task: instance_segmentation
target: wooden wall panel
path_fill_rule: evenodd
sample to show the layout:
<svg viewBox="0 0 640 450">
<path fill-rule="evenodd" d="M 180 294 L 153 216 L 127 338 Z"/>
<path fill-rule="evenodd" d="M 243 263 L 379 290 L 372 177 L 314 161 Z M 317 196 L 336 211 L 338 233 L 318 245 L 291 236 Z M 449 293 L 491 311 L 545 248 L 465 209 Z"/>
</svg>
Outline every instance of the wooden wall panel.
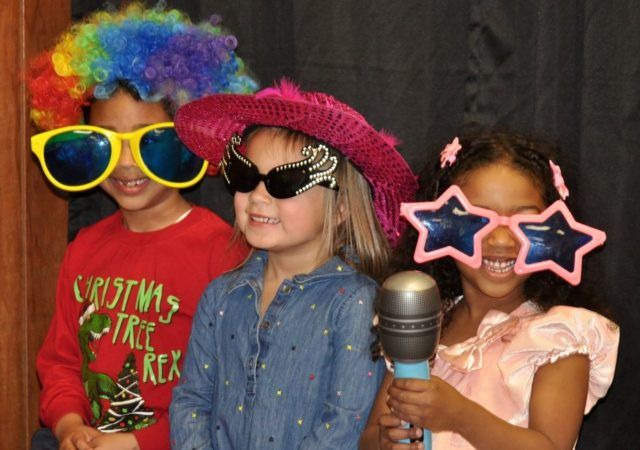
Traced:
<svg viewBox="0 0 640 450">
<path fill-rule="evenodd" d="M 47 330 L 54 306 L 55 283 L 59 266 L 66 244 L 67 212 L 66 201 L 50 189 L 29 151 L 28 140 L 33 131 L 28 120 L 28 110 L 23 75 L 30 57 L 54 43 L 55 36 L 68 25 L 70 18 L 70 0 L 4 0 L 0 13 L 0 102 L 2 110 L 3 125 L 0 129 L 0 276 L 0 409 L 0 434 L 3 448 L 12 449 L 28 448 L 31 434 L 38 426 L 37 408 L 39 389 L 34 366 L 35 356 Z"/>
<path fill-rule="evenodd" d="M 24 291 L 25 243 L 23 232 L 25 226 L 22 159 L 17 150 L 24 142 L 21 97 L 18 75 L 19 65 L 14 64 L 20 58 L 20 3 L 11 1 L 0 9 L 0 106 L 3 110 L 3 124 L 0 128 L 0 285 L 2 289 L 0 297 L 0 391 L 2 395 L 2 410 L 8 412 L 0 415 L 0 435 L 9 438 L 8 448 L 22 448 L 26 429 L 28 374 L 24 356 L 25 346 L 26 295 Z"/>
</svg>

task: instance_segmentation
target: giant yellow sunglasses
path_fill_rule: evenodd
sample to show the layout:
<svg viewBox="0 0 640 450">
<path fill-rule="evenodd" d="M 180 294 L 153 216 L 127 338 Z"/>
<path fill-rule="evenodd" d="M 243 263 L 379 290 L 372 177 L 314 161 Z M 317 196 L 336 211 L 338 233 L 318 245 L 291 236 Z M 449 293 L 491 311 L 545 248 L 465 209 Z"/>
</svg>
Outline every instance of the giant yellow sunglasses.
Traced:
<svg viewBox="0 0 640 450">
<path fill-rule="evenodd" d="M 60 128 L 34 135 L 31 139 L 31 149 L 38 159 L 47 178 L 57 187 L 63 190 L 75 192 L 91 189 L 106 179 L 117 165 L 122 149 L 122 141 L 127 140 L 134 160 L 144 174 L 157 183 L 174 188 L 186 188 L 198 182 L 206 172 L 208 163 L 193 153 L 181 142 L 176 133 L 172 122 L 164 122 L 150 125 L 129 133 L 121 133 L 95 126 L 81 125 Z"/>
</svg>

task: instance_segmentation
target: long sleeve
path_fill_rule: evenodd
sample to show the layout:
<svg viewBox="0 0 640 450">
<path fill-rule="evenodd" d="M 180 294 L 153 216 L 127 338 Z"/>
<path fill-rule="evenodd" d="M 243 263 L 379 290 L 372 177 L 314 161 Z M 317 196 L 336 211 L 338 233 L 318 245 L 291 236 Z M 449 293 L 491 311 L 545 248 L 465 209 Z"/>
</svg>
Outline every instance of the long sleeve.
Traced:
<svg viewBox="0 0 640 450">
<path fill-rule="evenodd" d="M 176 449 L 191 448 L 206 449 L 212 447 L 210 424 L 210 419 L 214 387 L 214 366 L 217 358 L 214 352 L 214 337 L 211 324 L 216 321 L 209 306 L 215 296 L 215 288 L 209 287 L 203 296 L 198 306 L 193 322 L 191 335 L 180 381 L 178 385 L 173 389 L 172 400 L 170 407 L 171 441 L 172 447 Z"/>
<path fill-rule="evenodd" d="M 334 344 L 334 368 L 329 390 L 324 402 L 324 409 L 318 422 L 313 424 L 312 431 L 301 444 L 300 449 L 350 449 L 357 448 L 359 437 L 364 428 L 371 408 L 385 372 L 384 362 L 379 359 L 376 363 L 372 360 L 370 346 L 374 338 L 371 328 L 374 313 L 373 302 L 376 292 L 376 286 L 372 284 L 359 288 L 351 293 L 336 312 Z"/>
<path fill-rule="evenodd" d="M 62 416 L 69 413 L 76 413 L 82 416 L 86 423 L 90 423 L 91 413 L 81 378 L 82 357 L 79 347 L 77 334 L 79 325 L 77 321 L 83 304 L 75 298 L 71 280 L 68 273 L 68 261 L 73 248 L 73 244 L 68 248 L 61 268 L 57 286 L 55 312 L 46 337 L 37 357 L 36 365 L 39 378 L 43 387 L 40 399 L 40 416 L 44 424 L 53 429 Z"/>
</svg>

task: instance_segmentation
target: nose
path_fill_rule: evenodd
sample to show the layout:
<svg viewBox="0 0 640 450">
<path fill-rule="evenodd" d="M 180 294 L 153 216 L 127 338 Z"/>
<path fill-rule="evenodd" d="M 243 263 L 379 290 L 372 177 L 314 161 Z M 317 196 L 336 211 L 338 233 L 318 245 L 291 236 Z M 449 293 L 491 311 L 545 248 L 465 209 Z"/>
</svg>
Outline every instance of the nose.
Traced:
<svg viewBox="0 0 640 450">
<path fill-rule="evenodd" d="M 264 181 L 260 181 L 256 186 L 249 194 L 250 201 L 267 203 L 271 202 L 272 198 L 266 188 Z"/>
<path fill-rule="evenodd" d="M 129 140 L 123 138 L 121 145 L 122 145 L 118 163 L 119 166 L 138 166 L 134 159 L 132 153 L 130 145 Z"/>
<path fill-rule="evenodd" d="M 495 248 L 510 249 L 519 247 L 519 243 L 517 239 L 513 233 L 508 226 L 500 225 L 487 235 L 486 240 L 487 244 Z"/>
</svg>

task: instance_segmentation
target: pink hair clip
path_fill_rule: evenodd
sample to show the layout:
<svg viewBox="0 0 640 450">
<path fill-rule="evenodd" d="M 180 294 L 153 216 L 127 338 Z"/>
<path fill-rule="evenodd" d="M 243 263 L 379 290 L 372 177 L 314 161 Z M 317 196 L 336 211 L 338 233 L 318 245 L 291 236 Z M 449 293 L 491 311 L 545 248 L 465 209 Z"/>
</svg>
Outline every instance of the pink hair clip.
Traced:
<svg viewBox="0 0 640 450">
<path fill-rule="evenodd" d="M 453 141 L 445 146 L 440 155 L 441 168 L 455 164 L 457 153 L 463 148 L 460 144 L 457 136 Z"/>
<path fill-rule="evenodd" d="M 565 184 L 561 171 L 560 167 L 552 162 L 554 161 L 549 160 L 550 167 L 553 173 L 553 181 L 556 188 L 562 200 L 566 199 L 569 195 L 569 191 Z"/>
</svg>

